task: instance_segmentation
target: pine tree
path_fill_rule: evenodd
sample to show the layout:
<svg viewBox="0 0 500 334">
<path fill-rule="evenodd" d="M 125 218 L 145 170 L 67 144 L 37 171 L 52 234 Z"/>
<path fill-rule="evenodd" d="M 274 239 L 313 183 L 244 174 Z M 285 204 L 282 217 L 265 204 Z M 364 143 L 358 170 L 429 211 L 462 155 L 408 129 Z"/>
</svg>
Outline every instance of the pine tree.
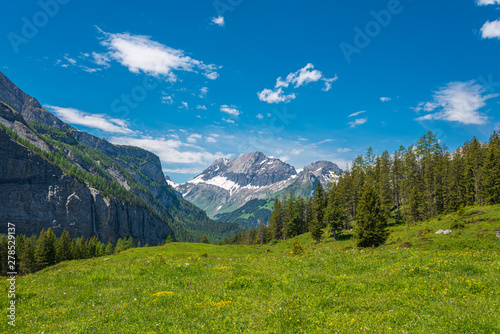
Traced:
<svg viewBox="0 0 500 334">
<path fill-rule="evenodd" d="M 270 217 L 269 222 L 269 239 L 274 240 L 280 240 L 282 239 L 283 217 L 282 209 L 280 200 L 277 197 L 274 202 L 273 210 Z"/>
<path fill-rule="evenodd" d="M 35 249 L 37 240 L 35 235 L 30 238 L 26 238 L 23 250 L 20 255 L 20 272 L 24 274 L 32 273 L 37 270 L 37 266 L 35 258 Z"/>
<path fill-rule="evenodd" d="M 114 248 L 112 243 L 111 240 L 108 240 L 108 242 L 106 246 L 105 253 L 107 255 L 112 255 L 114 252 Z"/>
<path fill-rule="evenodd" d="M 323 188 L 318 181 L 312 203 L 312 210 L 313 216 L 312 223 L 310 227 L 311 237 L 317 242 L 321 241 L 322 229 L 324 222 L 324 192 Z"/>
<path fill-rule="evenodd" d="M 379 194 L 382 205 L 382 208 L 387 216 L 389 217 L 390 211 L 393 206 L 393 200 L 394 196 L 392 187 L 391 186 L 391 159 L 389 153 L 385 150 L 378 161 L 379 168 L 378 179 L 378 186 Z"/>
<path fill-rule="evenodd" d="M 343 228 L 344 223 L 346 219 L 346 216 L 342 201 L 339 193 L 337 187 L 335 187 L 330 190 L 328 197 L 328 205 L 326 209 L 325 216 L 325 220 L 328 225 L 329 226 L 334 239 L 336 239 L 337 235 L 341 233 Z"/>
<path fill-rule="evenodd" d="M 170 243 L 173 242 L 173 238 L 171 234 L 170 234 L 167 236 L 166 243 Z"/>
<path fill-rule="evenodd" d="M 200 242 L 203 243 L 208 243 L 208 239 L 206 235 L 206 233 L 201 240 Z"/>
<path fill-rule="evenodd" d="M 409 202 L 409 213 L 411 217 L 414 222 L 418 221 L 422 221 L 424 217 L 423 210 L 423 199 L 421 194 L 417 187 L 418 186 L 414 186 L 411 192 Z"/>
<path fill-rule="evenodd" d="M 68 231 L 64 230 L 60 237 L 58 239 L 56 243 L 56 256 L 57 262 L 63 262 L 61 261 L 71 260 L 71 239 Z"/>
<path fill-rule="evenodd" d="M 495 132 L 490 138 L 486 155 L 482 176 L 482 184 L 484 192 L 484 198 L 486 203 L 491 205 L 500 203 L 500 138 L 497 132 Z"/>
<path fill-rule="evenodd" d="M 135 246 L 134 240 L 133 240 L 132 236 L 128 236 L 130 237 L 127 240 L 126 238 L 125 245 L 125 250 L 127 249 L 134 248 Z"/>
<path fill-rule="evenodd" d="M 76 255 L 75 259 L 83 259 L 87 258 L 87 246 L 84 238 L 81 235 L 76 241 L 75 253 Z"/>
<path fill-rule="evenodd" d="M 381 207 L 380 199 L 375 188 L 368 184 L 365 184 L 356 219 L 356 226 L 354 232 L 354 241 L 358 247 L 376 247 L 384 243 L 388 237 L 388 233 L 386 229 L 387 225 L 387 217 L 384 213 Z"/>
<path fill-rule="evenodd" d="M 51 228 L 45 230 L 43 228 L 37 241 L 35 252 L 35 258 L 37 269 L 38 271 L 48 266 L 52 265 L 56 263 L 56 256 L 55 243 L 56 237 Z"/>
<path fill-rule="evenodd" d="M 257 242 L 260 244 L 264 244 L 267 242 L 266 233 L 267 235 L 266 227 L 263 222 L 263 221 L 259 219 L 259 224 L 257 230 Z"/>
</svg>

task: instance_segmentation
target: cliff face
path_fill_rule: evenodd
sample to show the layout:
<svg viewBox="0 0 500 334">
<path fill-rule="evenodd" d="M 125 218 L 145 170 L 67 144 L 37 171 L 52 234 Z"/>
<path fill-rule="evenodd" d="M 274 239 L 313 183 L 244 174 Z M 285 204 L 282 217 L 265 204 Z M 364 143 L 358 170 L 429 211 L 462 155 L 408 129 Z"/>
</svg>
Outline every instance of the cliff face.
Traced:
<svg viewBox="0 0 500 334">
<path fill-rule="evenodd" d="M 67 228 L 71 235 L 89 237 L 96 234 L 103 242 L 129 236 L 143 243 L 157 244 L 171 234 L 179 241 L 198 241 L 205 234 L 213 241 L 221 240 L 229 234 L 239 232 L 242 227 L 238 224 L 214 222 L 200 209 L 178 196 L 177 192 L 168 184 L 162 171 L 160 159 L 155 154 L 137 147 L 114 145 L 105 140 L 75 129 L 62 121 L 43 108 L 39 102 L 25 93 L 0 72 L 0 124 L 6 128 L 0 128 L 0 216 L 1 221 L 16 223 L 16 232 L 22 234 L 39 233 L 41 229 L 51 227 L 58 233 Z M 2 223 L 0 233 L 5 233 L 7 225 Z"/>
<path fill-rule="evenodd" d="M 0 221 L 14 223 L 18 234 L 30 235 L 39 233 L 42 228 L 52 227 L 58 235 L 66 228 L 73 237 L 97 235 L 101 241 L 105 242 L 110 238 L 114 243 L 119 238 L 131 236 L 137 241 L 144 243 L 156 244 L 166 238 L 171 232 L 169 225 L 165 220 L 151 214 L 145 206 L 136 206 L 113 199 L 106 199 L 95 189 L 65 174 L 61 170 L 33 152 L 10 138 L 2 129 L 0 133 L 0 196 Z M 2 224 L 0 233 L 6 233 L 6 224 Z M 5 104 L 0 107 L 5 112 Z M 36 136 L 31 133 L 31 137 Z"/>
</svg>

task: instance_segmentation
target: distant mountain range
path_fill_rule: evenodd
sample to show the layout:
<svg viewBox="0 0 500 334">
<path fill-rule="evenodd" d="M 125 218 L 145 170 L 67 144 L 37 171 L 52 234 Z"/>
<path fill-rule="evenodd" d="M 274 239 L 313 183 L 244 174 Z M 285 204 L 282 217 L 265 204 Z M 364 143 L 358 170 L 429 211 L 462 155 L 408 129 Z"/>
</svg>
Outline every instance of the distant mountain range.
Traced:
<svg viewBox="0 0 500 334">
<path fill-rule="evenodd" d="M 221 159 L 217 160 L 194 179 L 182 184 L 177 184 L 171 181 L 167 181 L 186 199 L 207 212 L 210 217 L 223 221 L 234 221 L 249 227 L 254 227 L 258 225 L 259 220 L 267 221 L 271 212 L 273 199 L 281 194 L 293 192 L 297 196 L 312 196 L 315 188 L 319 182 L 325 186 L 338 178 L 342 171 L 336 164 L 326 161 L 319 161 L 306 166 L 299 172 L 292 166 L 278 159 L 269 157 L 260 152 L 254 152 L 241 155 L 233 160 Z"/>
<path fill-rule="evenodd" d="M 148 151 L 135 147 L 114 145 L 102 139 L 75 129 L 45 110 L 36 99 L 26 94 L 0 71 L 0 219 L 2 223 L 0 233 L 6 233 L 7 222 L 15 224 L 17 234 L 37 234 L 43 229 L 52 228 L 59 235 L 65 228 L 74 237 L 89 237 L 95 235 L 103 242 L 131 236 L 142 243 L 156 244 L 165 240 L 169 234 L 181 241 L 199 241 L 205 233 L 211 241 L 216 241 L 242 230 L 242 225 L 211 220 L 202 210 L 185 200 L 167 183 L 158 156 Z"/>
</svg>

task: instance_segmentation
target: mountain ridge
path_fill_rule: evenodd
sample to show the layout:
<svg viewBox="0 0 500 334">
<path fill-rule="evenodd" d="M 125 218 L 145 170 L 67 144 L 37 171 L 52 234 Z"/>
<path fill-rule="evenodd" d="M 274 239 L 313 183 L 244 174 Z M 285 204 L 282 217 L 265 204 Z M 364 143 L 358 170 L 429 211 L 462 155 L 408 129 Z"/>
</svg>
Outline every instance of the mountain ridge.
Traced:
<svg viewBox="0 0 500 334">
<path fill-rule="evenodd" d="M 150 219 L 149 215 L 160 217 L 153 225 L 165 225 L 160 233 L 151 227 L 150 233 L 144 229 L 132 236 L 142 242 L 157 243 L 165 239 L 168 234 L 176 234 L 177 240 L 192 241 L 200 240 L 204 230 L 214 239 L 219 239 L 231 232 L 241 229 L 237 224 L 223 224 L 210 220 L 203 211 L 180 197 L 176 191 L 169 185 L 162 171 L 160 159 L 153 153 L 137 147 L 113 145 L 105 140 L 76 129 L 63 122 L 43 108 L 37 100 L 25 93 L 0 72 L 0 94 L 1 106 L 0 122 L 3 126 L 0 132 L 7 134 L 21 146 L 7 145 L 8 139 L 3 135 L 3 142 L 8 149 L 5 155 L 12 154 L 12 159 L 0 161 L 0 190 L 4 195 L 17 182 L 33 182 L 35 175 L 27 175 L 23 178 L 15 177 L 9 174 L 10 165 L 29 160 L 32 155 L 40 155 L 48 164 L 43 164 L 46 169 L 57 168 L 65 175 L 73 178 L 75 183 L 83 186 L 78 188 L 81 196 L 62 193 L 57 206 L 47 207 L 52 212 L 46 212 L 46 217 L 57 217 L 64 222 L 42 218 L 35 230 L 29 232 L 37 233 L 42 228 L 66 226 L 74 236 L 78 229 L 70 227 L 80 224 L 76 218 L 58 211 L 60 207 L 68 207 L 65 203 L 77 197 L 89 199 L 82 202 L 87 208 L 91 201 L 86 189 L 93 194 L 105 192 L 101 215 L 91 214 L 92 217 L 102 217 L 101 227 L 106 226 L 119 217 L 119 213 L 109 211 L 111 197 L 116 196 L 126 203 L 124 210 L 131 213 L 136 205 L 143 206 L 142 221 Z M 5 205 L 6 199 L 0 202 L 4 206 L 1 217 L 4 221 L 17 221 L 22 227 L 19 233 L 29 225 L 26 220 L 37 214 L 29 205 L 29 200 L 18 199 L 17 208 L 25 213 L 22 217 Z M 24 188 L 24 196 L 28 198 L 34 193 L 38 198 L 37 203 L 43 203 L 42 198 L 47 198 L 50 187 L 57 187 L 59 180 L 43 179 L 38 188 Z M 120 227 L 110 230 L 99 237 L 105 243 L 109 237 L 114 241 L 123 234 L 118 230 L 133 231 L 134 220 L 128 219 L 128 230 Z M 84 230 L 88 238 L 92 232 L 83 226 L 88 223 L 87 213 L 91 211 L 85 208 L 85 213 L 81 213 L 81 222 L 80 230 Z M 8 150 L 21 151 L 25 140 L 29 153 L 21 155 Z M 102 190 L 96 190 L 95 185 L 99 185 Z"/>
<path fill-rule="evenodd" d="M 276 158 L 266 156 L 261 152 L 246 153 L 231 160 L 222 158 L 215 161 L 196 177 L 182 184 L 169 183 L 186 199 L 206 211 L 210 217 L 224 221 L 234 221 L 252 227 L 256 226 L 258 220 L 264 220 L 268 219 L 274 198 L 284 192 L 293 192 L 302 196 L 311 196 L 318 182 L 325 186 L 330 182 L 334 182 L 343 171 L 337 165 L 332 162 L 322 160 L 307 165 L 298 174 L 294 167 Z"/>
</svg>

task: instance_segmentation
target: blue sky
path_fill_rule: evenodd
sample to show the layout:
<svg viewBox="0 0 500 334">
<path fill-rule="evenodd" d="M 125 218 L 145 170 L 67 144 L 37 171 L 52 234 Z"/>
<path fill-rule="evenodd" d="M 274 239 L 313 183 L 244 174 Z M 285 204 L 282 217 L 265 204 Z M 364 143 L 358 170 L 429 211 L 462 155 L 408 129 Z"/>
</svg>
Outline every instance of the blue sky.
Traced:
<svg viewBox="0 0 500 334">
<path fill-rule="evenodd" d="M 36 98 L 50 111 L 77 128 L 105 138 L 114 143 L 140 146 L 160 155 L 165 173 L 177 182 L 185 182 L 220 157 L 233 158 L 244 153 L 258 150 L 284 160 L 298 168 L 321 159 L 336 162 L 341 168 L 370 146 L 378 153 L 414 143 L 426 130 L 433 130 L 452 150 L 474 136 L 486 141 L 500 121 L 500 0 L 430 0 L 288 1 L 232 0 L 200 1 L 111 1 L 44 0 L 3 3 L 0 46 L 0 70 L 25 91 Z"/>
</svg>

